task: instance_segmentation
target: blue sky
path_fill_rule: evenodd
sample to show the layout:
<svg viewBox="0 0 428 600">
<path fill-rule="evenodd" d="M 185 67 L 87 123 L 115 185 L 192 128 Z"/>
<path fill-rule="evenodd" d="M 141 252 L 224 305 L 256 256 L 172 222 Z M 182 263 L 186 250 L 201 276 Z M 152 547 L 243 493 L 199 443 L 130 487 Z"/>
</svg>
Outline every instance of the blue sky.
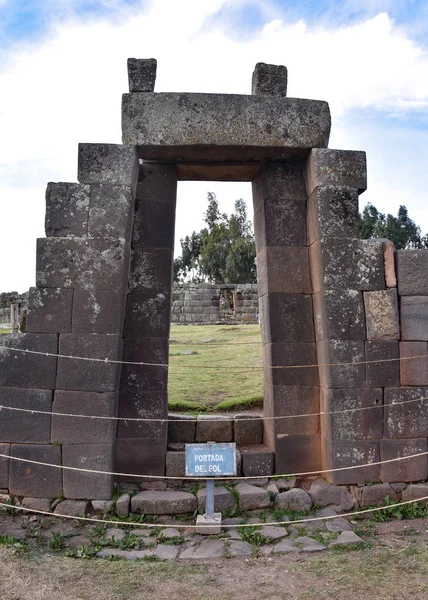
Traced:
<svg viewBox="0 0 428 600">
<path fill-rule="evenodd" d="M 120 97 L 127 89 L 126 60 L 129 56 L 158 58 L 157 91 L 176 91 L 249 93 L 253 66 L 260 61 L 287 65 L 289 72 L 289 96 L 326 99 L 331 107 L 333 122 L 330 147 L 367 151 L 369 189 L 361 198 L 361 207 L 370 200 L 384 212 L 396 212 L 400 204 L 406 204 L 413 219 L 428 232 L 428 47 L 428 2 L 406 0 L 298 0 L 90 0 L 0 0 L 0 132 L 0 205 L 3 222 L 14 223 L 19 212 L 19 227 L 2 228 L 0 256 L 7 256 L 9 248 L 18 245 L 14 266 L 5 261 L 0 270 L 0 291 L 23 290 L 34 284 L 35 239 L 43 236 L 44 190 L 48 181 L 76 181 L 77 145 L 79 141 L 120 143 Z M 186 234 L 189 228 L 200 228 L 207 190 L 217 191 L 224 210 L 230 210 L 237 196 L 251 201 L 249 185 L 180 184 L 177 238 Z"/>
</svg>

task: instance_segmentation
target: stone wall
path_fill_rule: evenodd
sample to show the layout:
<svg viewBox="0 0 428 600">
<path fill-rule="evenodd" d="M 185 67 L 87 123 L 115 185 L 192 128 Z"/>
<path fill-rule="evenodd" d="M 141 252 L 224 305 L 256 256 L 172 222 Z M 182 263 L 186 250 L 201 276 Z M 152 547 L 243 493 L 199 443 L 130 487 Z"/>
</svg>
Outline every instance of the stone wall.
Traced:
<svg viewBox="0 0 428 600">
<path fill-rule="evenodd" d="M 10 323 L 10 307 L 12 303 L 18 305 L 18 313 L 20 317 L 22 313 L 27 308 L 28 292 L 21 294 L 17 292 L 13 291 L 8 293 L 0 293 L 0 323 Z"/>
<path fill-rule="evenodd" d="M 243 324 L 258 323 L 259 315 L 258 293 L 257 284 L 220 285 L 203 283 L 199 284 L 187 283 L 174 283 L 172 291 L 172 299 L 171 322 L 177 324 L 217 324 L 221 323 L 230 324 Z"/>
</svg>

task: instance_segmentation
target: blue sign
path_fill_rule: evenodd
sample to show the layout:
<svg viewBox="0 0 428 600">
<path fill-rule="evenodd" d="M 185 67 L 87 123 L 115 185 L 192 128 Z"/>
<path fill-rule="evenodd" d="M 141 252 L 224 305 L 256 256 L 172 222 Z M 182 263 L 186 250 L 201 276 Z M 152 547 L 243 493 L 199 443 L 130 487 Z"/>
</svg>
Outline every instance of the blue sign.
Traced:
<svg viewBox="0 0 428 600">
<path fill-rule="evenodd" d="M 186 476 L 191 477 L 211 477 L 236 476 L 236 443 L 208 443 L 204 444 L 186 444 L 185 448 L 186 470 Z"/>
</svg>

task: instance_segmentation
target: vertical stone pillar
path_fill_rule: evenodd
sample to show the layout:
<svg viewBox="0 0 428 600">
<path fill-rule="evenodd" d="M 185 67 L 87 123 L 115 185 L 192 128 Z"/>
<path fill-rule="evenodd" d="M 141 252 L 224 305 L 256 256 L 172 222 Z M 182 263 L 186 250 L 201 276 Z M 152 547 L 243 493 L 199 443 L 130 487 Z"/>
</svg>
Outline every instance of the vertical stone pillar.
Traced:
<svg viewBox="0 0 428 600">
<path fill-rule="evenodd" d="M 308 252 L 306 240 L 306 193 L 302 166 L 276 162 L 264 164 L 253 184 L 254 216 L 260 313 L 263 344 L 264 380 L 264 413 L 266 417 L 277 417 L 305 413 L 317 413 L 319 409 L 318 368 L 292 369 L 292 365 L 317 365 Z M 276 473 L 319 469 L 320 460 L 319 417 L 291 419 L 265 419 L 265 442 L 276 454 Z"/>
<path fill-rule="evenodd" d="M 175 165 L 147 163 L 140 166 L 140 171 L 132 241 L 132 256 L 126 310 L 123 360 L 135 362 L 145 362 L 164 365 L 168 364 L 169 332 L 170 326 L 177 177 Z M 120 421 L 117 434 L 117 470 L 125 472 L 159 475 L 164 475 L 167 442 L 167 422 L 145 422 L 137 423 Z M 168 380 L 168 368 L 164 366 L 138 366 L 124 365 L 122 373 L 119 416 L 158 419 L 166 419 L 168 414 L 167 384 Z"/>
</svg>

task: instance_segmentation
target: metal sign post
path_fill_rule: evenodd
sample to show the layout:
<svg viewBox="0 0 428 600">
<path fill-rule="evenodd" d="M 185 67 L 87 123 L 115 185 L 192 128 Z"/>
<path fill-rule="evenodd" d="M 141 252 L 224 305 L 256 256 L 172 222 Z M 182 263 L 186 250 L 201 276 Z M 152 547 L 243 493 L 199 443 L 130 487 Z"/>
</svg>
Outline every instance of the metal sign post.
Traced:
<svg viewBox="0 0 428 600">
<path fill-rule="evenodd" d="M 221 532 L 221 512 L 215 513 L 214 508 L 215 487 L 214 483 L 215 477 L 236 476 L 236 443 L 221 443 L 209 442 L 205 444 L 186 444 L 185 448 L 186 454 L 186 477 L 206 477 L 206 506 L 204 515 L 198 515 L 196 523 L 196 532 L 202 534 L 216 534 Z"/>
</svg>

